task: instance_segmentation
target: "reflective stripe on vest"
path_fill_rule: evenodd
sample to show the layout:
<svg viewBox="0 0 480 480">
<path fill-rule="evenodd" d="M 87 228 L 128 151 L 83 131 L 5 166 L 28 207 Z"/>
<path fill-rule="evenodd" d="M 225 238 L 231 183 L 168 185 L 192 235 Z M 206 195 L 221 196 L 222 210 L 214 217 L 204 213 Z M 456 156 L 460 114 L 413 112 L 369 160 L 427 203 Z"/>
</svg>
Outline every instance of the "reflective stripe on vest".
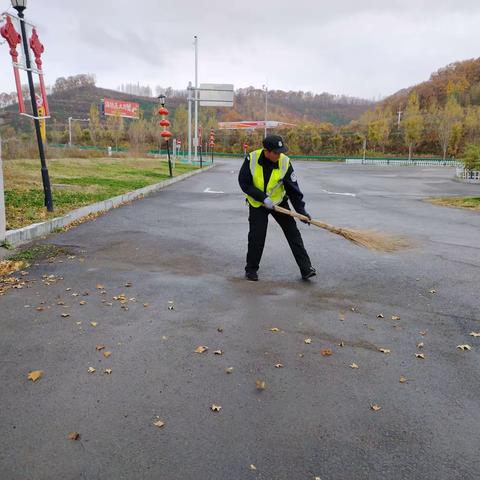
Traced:
<svg viewBox="0 0 480 480">
<path fill-rule="evenodd" d="M 288 157 L 282 153 L 279 159 L 278 168 L 273 169 L 267 187 L 266 193 L 272 200 L 272 202 L 276 205 L 280 204 L 286 193 L 283 183 L 283 179 L 288 171 L 289 163 L 289 157 Z M 252 176 L 254 186 L 260 190 L 265 192 L 264 185 L 263 167 L 257 162 L 262 152 L 262 149 L 250 152 L 250 169 Z M 252 206 L 257 208 L 261 206 L 262 202 L 257 201 L 250 196 L 246 195 L 247 200 Z"/>
</svg>

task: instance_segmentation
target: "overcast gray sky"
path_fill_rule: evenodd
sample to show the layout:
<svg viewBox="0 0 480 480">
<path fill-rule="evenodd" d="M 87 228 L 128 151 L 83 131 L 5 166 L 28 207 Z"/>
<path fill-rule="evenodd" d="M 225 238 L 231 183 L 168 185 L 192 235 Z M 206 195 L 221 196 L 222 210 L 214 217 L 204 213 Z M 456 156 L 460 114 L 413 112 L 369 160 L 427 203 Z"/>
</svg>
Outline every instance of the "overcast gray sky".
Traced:
<svg viewBox="0 0 480 480">
<path fill-rule="evenodd" d="M 38 26 L 40 38 L 45 46 L 44 66 L 48 85 L 58 77 L 84 73 L 95 73 L 99 87 L 114 87 L 129 82 L 185 88 L 189 80 L 194 81 L 194 60 L 193 35 L 199 36 L 199 81 L 215 83 L 233 83 L 236 88 L 251 85 L 260 88 L 267 80 L 270 89 L 298 90 L 344 94 L 369 98 L 387 95 L 427 79 L 433 71 L 454 61 L 480 56 L 480 2 L 467 0 L 328 0 L 258 0 L 210 1 L 172 0 L 28 0 L 26 18 Z M 14 83 L 7 46 L 0 44 L 0 91 L 14 91 Z M 0 0 L 0 12 L 10 7 L 10 0 Z"/>
</svg>

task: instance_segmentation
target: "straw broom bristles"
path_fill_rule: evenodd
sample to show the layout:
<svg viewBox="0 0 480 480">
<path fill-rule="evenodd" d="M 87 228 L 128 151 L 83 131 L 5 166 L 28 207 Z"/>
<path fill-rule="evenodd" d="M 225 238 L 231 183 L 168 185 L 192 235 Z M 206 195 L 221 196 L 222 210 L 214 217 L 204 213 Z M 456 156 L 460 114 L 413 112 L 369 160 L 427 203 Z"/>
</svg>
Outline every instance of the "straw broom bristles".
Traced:
<svg viewBox="0 0 480 480">
<path fill-rule="evenodd" d="M 311 224 L 317 226 L 335 234 L 339 235 L 352 242 L 360 246 L 365 247 L 371 250 L 383 252 L 392 252 L 409 247 L 408 241 L 403 237 L 384 234 L 368 230 L 358 230 L 338 227 L 321 221 L 313 219 L 309 220 L 308 217 L 278 206 L 274 206 L 275 211 L 306 221 Z"/>
</svg>

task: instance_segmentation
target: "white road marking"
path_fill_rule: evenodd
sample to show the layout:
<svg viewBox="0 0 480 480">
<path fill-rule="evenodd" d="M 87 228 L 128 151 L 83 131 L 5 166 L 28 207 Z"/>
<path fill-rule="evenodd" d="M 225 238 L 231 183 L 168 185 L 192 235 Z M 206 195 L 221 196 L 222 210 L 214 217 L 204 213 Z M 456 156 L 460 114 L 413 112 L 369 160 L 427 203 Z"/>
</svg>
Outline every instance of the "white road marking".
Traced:
<svg viewBox="0 0 480 480">
<path fill-rule="evenodd" d="M 221 194 L 225 193 L 222 191 L 214 191 L 209 188 L 211 187 L 207 187 L 203 192 L 204 193 Z"/>
<path fill-rule="evenodd" d="M 331 192 L 327 190 L 323 189 L 322 190 L 322 191 L 330 195 L 338 195 L 347 196 L 356 197 L 356 194 L 345 192 L 347 193 L 335 192 Z"/>
</svg>

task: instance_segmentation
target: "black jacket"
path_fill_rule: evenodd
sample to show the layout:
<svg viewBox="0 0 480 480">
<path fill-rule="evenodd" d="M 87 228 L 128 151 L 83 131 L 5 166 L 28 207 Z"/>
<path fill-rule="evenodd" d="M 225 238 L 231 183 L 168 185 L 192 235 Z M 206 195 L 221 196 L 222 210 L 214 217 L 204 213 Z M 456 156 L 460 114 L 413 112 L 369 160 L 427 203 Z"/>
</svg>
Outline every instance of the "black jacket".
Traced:
<svg viewBox="0 0 480 480">
<path fill-rule="evenodd" d="M 263 202 L 267 196 L 266 190 L 273 168 L 279 168 L 278 163 L 270 162 L 264 155 L 263 150 L 257 162 L 263 167 L 264 181 L 264 192 L 253 185 L 253 178 L 250 169 L 250 160 L 248 154 L 240 170 L 238 178 L 239 184 L 243 192 L 258 201 Z M 291 161 L 289 167 L 284 177 L 283 182 L 286 192 L 286 198 L 290 199 L 295 211 L 301 214 L 305 214 L 305 203 L 303 200 L 303 194 L 300 189 L 297 180 Z"/>
</svg>

